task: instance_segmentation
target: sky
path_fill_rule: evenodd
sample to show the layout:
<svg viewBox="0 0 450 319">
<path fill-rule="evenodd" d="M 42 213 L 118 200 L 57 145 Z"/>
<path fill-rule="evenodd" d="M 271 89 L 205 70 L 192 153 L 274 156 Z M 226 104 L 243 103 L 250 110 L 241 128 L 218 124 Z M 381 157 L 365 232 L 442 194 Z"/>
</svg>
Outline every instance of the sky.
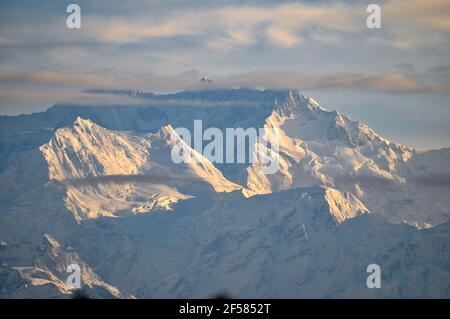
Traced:
<svg viewBox="0 0 450 319">
<path fill-rule="evenodd" d="M 421 149 L 450 147 L 450 1 L 443 0 L 337 1 L 183 1 L 179 0 L 149 1 L 31 1 L 4 1 L 0 0 L 0 115 L 12 115 L 43 111 L 55 103 L 77 97 L 84 88 L 131 88 L 162 93 L 198 88 L 204 85 L 216 87 L 295 88 L 314 98 L 329 109 L 337 109 L 355 119 L 365 122 L 383 136 L 393 141 Z M 371 3 L 378 3 L 381 9 L 381 29 L 368 29 L 366 8 Z M 72 2 L 81 7 L 81 29 L 68 29 L 66 8 Z M 199 79 L 205 75 L 213 81 L 208 84 L 200 84 Z"/>
</svg>

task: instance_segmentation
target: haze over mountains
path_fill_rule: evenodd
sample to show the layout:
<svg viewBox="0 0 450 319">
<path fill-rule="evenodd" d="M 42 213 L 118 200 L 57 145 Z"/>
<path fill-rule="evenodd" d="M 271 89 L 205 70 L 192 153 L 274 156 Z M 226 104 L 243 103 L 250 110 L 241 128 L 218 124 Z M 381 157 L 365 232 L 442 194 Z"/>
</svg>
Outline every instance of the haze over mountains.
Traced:
<svg viewBox="0 0 450 319">
<path fill-rule="evenodd" d="M 294 90 L 220 89 L 157 95 L 135 91 L 90 91 L 100 97 L 105 94 L 135 99 L 133 104 L 120 105 L 59 104 L 42 113 L 0 118 L 0 261 L 0 297 L 65 297 L 73 292 L 65 286 L 65 267 L 74 260 L 84 265 L 87 289 L 94 297 L 208 297 L 224 292 L 236 297 L 450 297 L 450 275 L 450 182 L 450 149 L 422 152 L 388 141 L 363 124 L 335 111 L 330 111 Z M 182 127 L 192 129 L 195 119 L 203 119 L 203 128 L 216 127 L 223 130 L 228 127 L 277 129 L 280 151 L 278 157 L 280 168 L 276 174 L 264 175 L 260 163 L 238 164 L 215 164 L 185 144 L 186 151 L 198 160 L 187 164 L 174 164 L 170 156 L 171 148 L 182 139 L 173 128 Z M 366 266 L 373 263 L 379 264 L 382 271 L 382 289 L 366 288 Z"/>
</svg>

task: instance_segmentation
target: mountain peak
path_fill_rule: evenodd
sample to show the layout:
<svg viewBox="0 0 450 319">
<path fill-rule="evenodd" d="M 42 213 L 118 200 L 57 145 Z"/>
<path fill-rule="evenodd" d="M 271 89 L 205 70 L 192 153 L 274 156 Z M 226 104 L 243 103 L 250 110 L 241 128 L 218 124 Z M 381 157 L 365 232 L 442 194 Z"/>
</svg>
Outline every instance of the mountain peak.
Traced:
<svg viewBox="0 0 450 319">
<path fill-rule="evenodd" d="M 156 135 L 162 136 L 160 137 L 166 136 L 168 137 L 174 135 L 172 134 L 176 133 L 171 124 L 167 124 L 167 125 L 161 127 L 156 133 Z"/>
<path fill-rule="evenodd" d="M 318 102 L 311 98 L 305 96 L 301 94 L 299 90 L 287 90 L 283 101 L 276 101 L 276 111 L 290 118 L 295 118 L 302 117 L 306 119 L 315 119 L 316 115 L 324 112 L 328 112 L 325 108 L 321 107 Z"/>
<path fill-rule="evenodd" d="M 181 141 L 182 141 L 182 139 L 177 133 L 173 127 L 169 124 L 167 124 L 159 129 L 153 136 L 157 138 L 159 140 L 164 142 L 162 143 L 167 143 L 168 145 L 173 146 Z"/>
<path fill-rule="evenodd" d="M 74 122 L 73 124 L 74 126 L 87 127 L 91 127 L 96 124 L 89 119 L 83 119 L 82 117 L 78 116 Z"/>
</svg>

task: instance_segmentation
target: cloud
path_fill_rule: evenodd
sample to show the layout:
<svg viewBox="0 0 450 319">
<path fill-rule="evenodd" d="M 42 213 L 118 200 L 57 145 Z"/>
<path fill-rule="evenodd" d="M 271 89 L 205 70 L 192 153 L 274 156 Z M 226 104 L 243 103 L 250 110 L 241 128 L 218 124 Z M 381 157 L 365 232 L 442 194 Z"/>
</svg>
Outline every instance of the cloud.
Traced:
<svg viewBox="0 0 450 319">
<path fill-rule="evenodd" d="M 450 64 L 444 64 L 446 65 L 441 65 L 435 66 L 431 68 L 428 70 L 430 73 L 437 74 L 450 74 Z"/>
<path fill-rule="evenodd" d="M 450 175 L 445 173 L 439 175 L 435 174 L 431 174 L 420 176 L 412 177 L 401 181 L 399 180 L 384 178 L 380 176 L 373 176 L 361 175 L 363 176 L 343 175 L 335 178 L 335 182 L 340 183 L 356 183 L 365 187 L 372 187 L 393 189 L 398 188 L 403 188 L 410 184 L 414 184 L 421 187 L 450 187 Z"/>
<path fill-rule="evenodd" d="M 433 92 L 433 87 L 428 87 L 422 83 L 417 79 L 411 76 L 399 73 L 391 73 L 389 74 L 385 74 L 366 77 L 362 77 L 355 81 L 354 85 L 366 89 L 384 92 L 404 93 L 405 92 Z"/>
<path fill-rule="evenodd" d="M 172 106 L 195 107 L 207 107 L 211 106 L 211 101 L 203 101 L 188 99 L 164 99 L 158 98 L 158 95 L 154 96 L 149 94 L 142 93 L 142 95 L 136 95 L 136 96 L 124 94 L 118 94 L 113 92 L 97 93 L 85 93 L 83 92 L 76 95 L 67 96 L 61 103 L 73 105 L 104 106 L 110 106 L 114 105 L 123 106 L 150 106 L 152 105 L 168 107 Z M 236 107 L 240 108 L 245 107 L 250 107 L 261 106 L 260 103 L 248 101 L 231 101 L 215 101 L 214 106 Z"/>
<path fill-rule="evenodd" d="M 322 3 L 307 3 L 297 2 L 263 6 L 249 5 L 208 6 L 204 8 L 173 10 L 155 19 L 146 19 L 138 16 L 131 19 L 110 19 L 100 16 L 88 17 L 92 35 L 99 41 L 123 44 L 144 41 L 150 38 L 179 37 L 194 37 L 207 47 L 219 50 L 236 46 L 253 44 L 259 42 L 266 42 L 285 47 L 291 47 L 302 43 L 302 36 L 308 35 L 310 40 L 334 44 L 338 35 L 342 36 L 358 34 L 365 34 L 371 42 L 405 49 L 420 45 L 442 43 L 447 42 L 450 29 L 450 2 L 441 0 L 414 0 L 410 1 L 392 0 L 381 3 L 382 23 L 382 32 L 376 33 L 367 29 L 365 22 L 367 16 L 365 4 L 340 2 Z M 328 33 L 335 33 L 332 37 L 323 35 Z"/>
<path fill-rule="evenodd" d="M 432 186 L 437 187 L 450 187 L 450 174 L 444 174 L 446 173 L 442 174 L 438 174 L 440 175 L 434 174 L 426 175 L 418 177 L 412 178 L 410 181 L 420 186 L 428 187 Z"/>
<path fill-rule="evenodd" d="M 0 84 L 7 85 L 35 85 L 46 86 L 50 88 L 58 88 L 62 87 L 83 89 L 88 88 L 150 88 L 156 91 L 162 92 L 169 91 L 175 91 L 189 87 L 193 83 L 199 80 L 198 74 L 185 74 L 164 76 L 155 74 L 136 74 L 132 76 L 121 76 L 111 72 L 78 72 L 80 73 L 70 72 L 40 71 L 34 72 L 20 72 L 9 70 L 0 70 Z"/>
<path fill-rule="evenodd" d="M 252 44 L 256 42 L 251 33 L 247 30 L 230 29 L 223 35 L 218 36 L 206 41 L 206 46 L 211 49 L 216 51 L 227 52 L 236 48 L 236 46 L 240 46 Z"/>
<path fill-rule="evenodd" d="M 299 42 L 299 38 L 295 33 L 288 29 L 287 30 L 282 28 L 283 27 L 275 26 L 271 26 L 266 30 L 266 34 L 268 37 L 270 39 L 276 43 L 281 45 L 284 46 L 289 47 L 293 46 Z"/>
<path fill-rule="evenodd" d="M 27 72 L 18 72 L 7 70 L 0 70 L 0 82 L 17 83 L 30 83 L 49 84 L 59 86 L 94 87 L 116 87 L 121 85 L 119 84 L 125 82 L 119 77 L 112 74 L 84 73 L 72 73 L 49 71 Z"/>
<path fill-rule="evenodd" d="M 36 103 L 43 103 L 47 105 L 68 99 L 74 99 L 80 96 L 80 92 L 70 92 L 58 90 L 44 89 L 40 89 L 38 90 L 34 89 L 30 90 L 16 89 L 0 89 L 0 110 L 2 105 L 2 104 L 27 103 L 33 102 Z"/>
<path fill-rule="evenodd" d="M 118 43 L 124 44 L 142 41 L 151 38 L 190 36 L 199 38 L 205 43 L 207 47 L 220 49 L 224 46 L 216 44 L 237 45 L 251 44 L 258 41 L 267 40 L 278 45 L 291 47 L 300 41 L 299 31 L 313 27 L 320 31 L 321 29 L 351 31 L 357 28 L 354 9 L 340 4 L 316 5 L 298 3 L 263 6 L 231 6 L 179 11 L 173 12 L 156 20 L 148 21 L 148 19 L 110 19 L 100 16 L 88 17 L 92 33 L 99 41 Z M 316 38 L 319 42 L 321 37 Z"/>
<path fill-rule="evenodd" d="M 219 79 L 210 85 L 216 87 L 234 87 L 238 86 L 258 88 L 268 88 L 281 89 L 292 88 L 304 90 L 326 90 L 341 89 L 361 91 L 370 91 L 386 93 L 450 93 L 450 83 L 428 84 L 414 76 L 401 73 L 385 73 L 373 75 L 366 75 L 358 73 L 340 73 L 329 75 L 307 75 L 296 72 L 262 70 Z"/>
<path fill-rule="evenodd" d="M 415 73 L 416 71 L 414 66 L 408 63 L 404 63 L 404 62 L 402 63 L 398 63 L 390 66 L 389 68 L 397 72 L 406 73 Z"/>
<path fill-rule="evenodd" d="M 157 92 L 171 92 L 189 89 L 226 88 L 235 87 L 263 88 L 280 89 L 323 90 L 343 89 L 361 91 L 371 91 L 385 93 L 450 93 L 450 82 L 427 83 L 420 79 L 425 76 L 417 76 L 396 72 L 390 72 L 371 75 L 366 75 L 359 73 L 339 73 L 328 75 L 307 75 L 297 72 L 262 70 L 229 76 L 215 77 L 211 83 L 205 83 L 201 82 L 197 73 L 186 73 L 178 75 L 157 75 L 153 74 L 137 75 L 130 77 L 123 77 L 110 73 L 97 74 L 93 73 L 68 73 L 44 71 L 24 73 L 5 70 L 0 70 L 0 84 L 24 84 L 47 85 L 53 88 L 61 87 L 72 88 L 136 88 L 142 90 Z M 9 89 L 0 94 L 6 96 L 13 93 Z"/>
<path fill-rule="evenodd" d="M 68 187 L 92 186 L 104 184 L 128 184 L 132 183 L 147 184 L 158 184 L 176 181 L 182 181 L 190 183 L 197 180 L 200 181 L 200 179 L 198 179 L 194 176 L 187 177 L 185 178 L 169 176 L 170 175 L 148 174 L 124 175 L 118 174 L 116 175 L 92 176 L 80 178 L 73 178 L 61 180 L 56 181 Z"/>
<path fill-rule="evenodd" d="M 164 4 L 137 2 L 133 6 L 111 5 L 109 9 L 83 11 L 83 29 L 78 32 L 72 32 L 63 26 L 61 16 L 51 13 L 43 20 L 36 20 L 31 12 L 30 23 L 1 23 L 0 48 L 12 48 L 28 46 L 64 46 L 106 44 L 125 45 L 135 43 L 142 43 L 157 39 L 189 39 L 204 47 L 218 51 L 227 51 L 244 46 L 263 43 L 288 48 L 306 44 L 305 39 L 316 42 L 338 44 L 340 39 L 358 36 L 365 37 L 369 43 L 405 49 L 419 46 L 448 43 L 450 27 L 450 2 L 443 0 L 391 0 L 381 2 L 382 30 L 369 30 L 366 26 L 366 3 L 337 1 L 327 2 L 285 2 L 258 4 L 252 1 L 245 4 L 229 1 L 209 5 L 201 4 L 184 5 L 171 3 Z M 82 9 L 91 5 L 82 4 Z"/>
<path fill-rule="evenodd" d="M 427 47 L 441 45 L 448 45 L 450 26 L 450 2 L 443 0 L 412 0 L 408 1 L 396 0 L 391 0 L 381 4 L 382 22 L 382 29 L 384 32 L 377 37 L 371 39 L 376 43 L 402 49 L 407 50 L 419 47 Z"/>
<path fill-rule="evenodd" d="M 450 21 L 449 17 L 450 13 L 450 2 L 443 0 L 413 0 L 405 1 L 398 0 L 394 1 L 389 1 L 381 5 L 383 15 L 389 25 L 405 28 L 405 29 L 422 27 L 421 28 L 445 31 L 450 31 Z"/>
<path fill-rule="evenodd" d="M 135 23 L 130 21 L 117 22 L 95 21 L 98 39 L 105 42 L 124 43 L 132 43 L 147 38 L 159 38 L 181 36 L 188 36 L 198 34 L 198 29 L 199 25 L 192 20 L 185 17 L 171 19 L 170 20 L 156 24 Z"/>
</svg>

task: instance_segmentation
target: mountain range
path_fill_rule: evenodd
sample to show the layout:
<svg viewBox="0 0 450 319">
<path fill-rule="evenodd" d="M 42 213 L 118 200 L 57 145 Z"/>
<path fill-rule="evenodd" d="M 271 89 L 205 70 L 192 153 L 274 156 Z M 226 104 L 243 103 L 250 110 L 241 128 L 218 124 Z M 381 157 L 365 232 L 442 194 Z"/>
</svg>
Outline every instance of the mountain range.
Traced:
<svg viewBox="0 0 450 319">
<path fill-rule="evenodd" d="M 395 298 L 399 297 L 450 298 L 450 292 L 450 148 L 423 152 L 384 139 L 363 123 L 353 120 L 336 110 L 331 111 L 295 90 L 258 90 L 241 88 L 191 91 L 160 95 L 132 90 L 88 90 L 90 94 L 131 99 L 134 103 L 118 104 L 64 102 L 54 105 L 45 112 L 0 118 L 0 298 L 27 298 L 70 297 L 74 292 L 66 283 L 68 264 L 78 263 L 82 270 L 83 288 L 93 298 L 205 298 L 224 293 L 233 297 L 258 298 L 362 298 Z M 267 139 L 277 140 L 279 170 L 274 174 L 264 174 L 259 163 L 214 163 L 182 141 L 176 127 L 192 128 L 196 119 L 202 119 L 204 128 L 259 128 L 278 132 Z M 370 290 L 366 285 L 368 264 L 377 264 L 381 267 L 382 288 Z M 192 161 L 176 165 L 171 159 L 171 148 L 180 143 Z M 256 141 L 250 148 L 261 149 L 264 145 Z"/>
</svg>

